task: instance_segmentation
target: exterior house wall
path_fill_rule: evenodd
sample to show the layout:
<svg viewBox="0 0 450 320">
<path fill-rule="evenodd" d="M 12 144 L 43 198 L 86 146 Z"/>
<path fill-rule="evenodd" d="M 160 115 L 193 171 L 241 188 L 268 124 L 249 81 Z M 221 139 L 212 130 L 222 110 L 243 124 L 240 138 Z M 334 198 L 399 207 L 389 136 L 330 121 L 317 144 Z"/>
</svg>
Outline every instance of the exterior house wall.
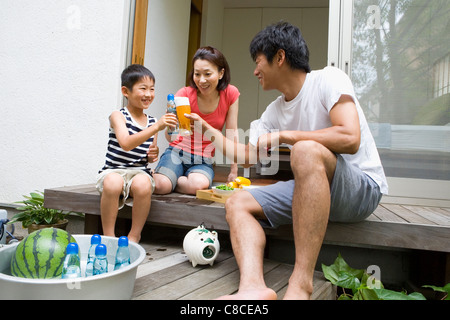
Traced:
<svg viewBox="0 0 450 320">
<path fill-rule="evenodd" d="M 131 14 L 131 0 L 61 0 L 57 1 L 47 0 L 34 1 L 0 1 L 0 24 L 0 89 L 0 99 L 2 106 L 0 119 L 1 157 L 0 190 L 0 203 L 9 204 L 22 199 L 22 195 L 37 190 L 67 185 L 94 183 L 97 172 L 104 163 L 109 122 L 108 117 L 111 112 L 121 107 L 124 101 L 120 92 L 120 74 L 128 63 L 127 52 L 129 45 L 129 22 Z M 189 27 L 190 0 L 149 0 L 145 64 L 156 76 L 156 98 L 147 112 L 159 118 L 165 112 L 167 93 L 174 93 L 185 84 L 186 65 Z M 158 138 L 161 154 L 168 144 L 161 131 Z"/>
<path fill-rule="evenodd" d="M 67 0 L 42 0 L 38 1 L 16 0 L 12 1 L 0 1 L 0 99 L 1 103 L 0 132 L 1 146 L 0 203 L 11 203 L 22 199 L 23 195 L 36 190 L 73 184 L 93 183 L 97 172 L 103 166 L 108 126 L 108 115 L 122 104 L 120 89 L 120 74 L 125 65 L 130 5 L 130 1 L 118 0 L 75 1 Z"/>
</svg>

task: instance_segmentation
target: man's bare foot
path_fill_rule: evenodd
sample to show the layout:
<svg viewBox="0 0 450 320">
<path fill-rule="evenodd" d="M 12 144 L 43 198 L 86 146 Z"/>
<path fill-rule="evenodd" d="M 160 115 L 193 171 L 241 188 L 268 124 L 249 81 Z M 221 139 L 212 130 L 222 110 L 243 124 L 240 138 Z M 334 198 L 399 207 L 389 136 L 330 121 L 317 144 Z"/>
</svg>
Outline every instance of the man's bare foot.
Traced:
<svg viewBox="0 0 450 320">
<path fill-rule="evenodd" d="M 311 289 L 310 291 L 306 290 L 304 290 L 298 286 L 290 285 L 289 285 L 287 290 L 283 298 L 283 300 L 310 300 L 310 299 L 312 292 L 312 286 L 311 284 Z"/>
<path fill-rule="evenodd" d="M 287 292 L 283 298 L 283 300 L 310 300 L 310 295 L 306 293 L 301 293 L 297 295 Z"/>
<path fill-rule="evenodd" d="M 216 299 L 217 300 L 276 300 L 277 298 L 277 294 L 273 290 L 269 288 L 264 288 L 266 289 L 256 290 L 241 290 L 239 291 L 235 294 L 222 296 Z"/>
</svg>

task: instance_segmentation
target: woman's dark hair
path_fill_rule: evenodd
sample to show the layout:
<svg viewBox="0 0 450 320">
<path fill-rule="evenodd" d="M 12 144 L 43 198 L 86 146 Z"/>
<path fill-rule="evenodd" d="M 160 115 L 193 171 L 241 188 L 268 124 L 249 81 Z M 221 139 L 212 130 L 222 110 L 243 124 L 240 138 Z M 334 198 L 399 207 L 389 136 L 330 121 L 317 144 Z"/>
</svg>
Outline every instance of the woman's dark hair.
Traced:
<svg viewBox="0 0 450 320">
<path fill-rule="evenodd" d="M 122 72 L 121 78 L 122 86 L 128 87 L 127 88 L 131 91 L 134 85 L 134 84 L 143 78 L 148 77 L 155 83 L 155 78 L 153 74 L 150 70 L 143 66 L 138 64 L 133 64 L 129 66 Z"/>
<path fill-rule="evenodd" d="M 255 36 L 250 45 L 250 54 L 255 62 L 257 57 L 260 53 L 265 55 L 269 63 L 272 63 L 273 59 L 279 50 L 283 49 L 285 52 L 286 59 L 291 68 L 295 70 L 298 69 L 303 70 L 307 73 L 311 72 L 309 64 L 309 50 L 299 28 L 287 22 L 282 22 L 282 21 L 267 27 L 261 31 Z"/>
<path fill-rule="evenodd" d="M 198 89 L 193 79 L 194 71 L 194 66 L 195 62 L 199 59 L 208 61 L 213 64 L 217 66 L 219 73 L 223 68 L 224 72 L 223 78 L 219 80 L 217 87 L 218 91 L 224 90 L 230 84 L 231 78 L 230 73 L 230 69 L 227 61 L 223 54 L 215 48 L 209 46 L 203 47 L 198 49 L 194 56 L 192 60 L 192 69 L 189 75 L 190 82 L 190 86 L 196 89 Z"/>
</svg>

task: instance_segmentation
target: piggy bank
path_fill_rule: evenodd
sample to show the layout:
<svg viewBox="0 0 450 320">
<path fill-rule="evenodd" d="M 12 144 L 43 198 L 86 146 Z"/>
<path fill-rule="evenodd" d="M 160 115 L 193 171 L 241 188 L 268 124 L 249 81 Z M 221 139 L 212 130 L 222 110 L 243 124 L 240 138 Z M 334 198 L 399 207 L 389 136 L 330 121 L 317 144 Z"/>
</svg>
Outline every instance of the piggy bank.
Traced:
<svg viewBox="0 0 450 320">
<path fill-rule="evenodd" d="M 220 245 L 218 239 L 218 235 L 216 231 L 210 231 L 205 228 L 204 225 L 201 225 L 196 228 L 189 231 L 186 235 L 183 242 L 183 248 L 194 268 L 197 264 L 204 265 L 208 264 L 213 265 L 214 261 L 218 255 L 220 249 Z"/>
</svg>

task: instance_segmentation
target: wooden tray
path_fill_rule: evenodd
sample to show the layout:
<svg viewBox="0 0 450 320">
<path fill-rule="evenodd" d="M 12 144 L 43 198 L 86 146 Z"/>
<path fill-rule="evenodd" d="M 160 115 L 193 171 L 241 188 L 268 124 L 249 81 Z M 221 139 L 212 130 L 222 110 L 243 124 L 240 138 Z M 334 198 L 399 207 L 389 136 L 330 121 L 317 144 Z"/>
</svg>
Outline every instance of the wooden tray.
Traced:
<svg viewBox="0 0 450 320">
<path fill-rule="evenodd" d="M 202 199 L 212 201 L 223 203 L 227 202 L 226 201 L 232 194 L 227 195 L 223 195 L 215 193 L 212 189 L 207 189 L 209 190 L 197 190 L 196 192 L 196 196 L 198 199 Z"/>
</svg>

